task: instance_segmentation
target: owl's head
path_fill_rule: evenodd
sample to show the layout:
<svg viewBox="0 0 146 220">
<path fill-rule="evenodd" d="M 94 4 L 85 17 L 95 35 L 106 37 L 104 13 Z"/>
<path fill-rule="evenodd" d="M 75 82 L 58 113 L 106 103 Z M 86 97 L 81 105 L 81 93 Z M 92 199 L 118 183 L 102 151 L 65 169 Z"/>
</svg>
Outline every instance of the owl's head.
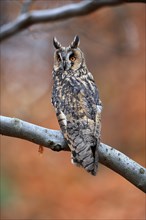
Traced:
<svg viewBox="0 0 146 220">
<path fill-rule="evenodd" d="M 60 70 L 64 71 L 73 70 L 77 70 L 81 67 L 85 66 L 85 62 L 83 52 L 78 48 L 80 41 L 78 36 L 75 36 L 75 37 L 72 43 L 67 47 L 62 47 L 62 46 L 59 42 L 55 37 L 53 39 L 53 43 L 56 50 L 54 56 L 54 69 L 55 71 Z"/>
</svg>

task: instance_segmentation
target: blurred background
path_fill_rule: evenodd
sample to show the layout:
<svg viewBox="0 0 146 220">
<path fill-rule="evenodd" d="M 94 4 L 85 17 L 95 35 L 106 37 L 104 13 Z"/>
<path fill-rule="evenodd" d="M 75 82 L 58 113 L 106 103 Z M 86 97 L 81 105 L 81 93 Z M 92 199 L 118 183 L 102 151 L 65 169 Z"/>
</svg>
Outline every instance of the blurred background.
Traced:
<svg viewBox="0 0 146 220">
<path fill-rule="evenodd" d="M 10 117 L 16 117 L 29 122 L 52 129 L 60 129 L 51 102 L 53 57 L 54 49 L 52 43 L 53 36 L 56 36 L 63 46 L 67 46 L 73 39 L 77 33 L 80 37 L 80 48 L 84 51 L 88 68 L 93 74 L 98 87 L 103 105 L 102 122 L 102 142 L 114 147 L 127 155 L 145 167 L 145 36 L 145 4 L 126 4 L 116 7 L 106 7 L 88 15 L 54 22 L 34 25 L 2 42 L 0 46 L 1 56 L 1 62 L 0 66 L 1 74 L 1 114 Z M 100 164 L 98 175 L 94 178 L 82 169 L 77 168 L 70 163 L 70 152 L 54 152 L 48 149 L 44 149 L 43 155 L 39 155 L 38 150 L 38 146 L 32 143 L 19 139 L 2 136 L 1 141 L 1 219 L 36 219 L 40 220 L 47 219 L 110 219 L 123 220 L 134 219 L 138 220 L 145 219 L 145 196 L 143 192 L 138 189 L 122 177 L 109 169 Z M 0 24 L 3 25 L 15 19 L 22 12 L 24 0 L 1 0 L 1 15 Z M 79 1 L 67 0 L 33 0 L 29 7 L 29 11 L 55 8 L 60 6 Z"/>
</svg>

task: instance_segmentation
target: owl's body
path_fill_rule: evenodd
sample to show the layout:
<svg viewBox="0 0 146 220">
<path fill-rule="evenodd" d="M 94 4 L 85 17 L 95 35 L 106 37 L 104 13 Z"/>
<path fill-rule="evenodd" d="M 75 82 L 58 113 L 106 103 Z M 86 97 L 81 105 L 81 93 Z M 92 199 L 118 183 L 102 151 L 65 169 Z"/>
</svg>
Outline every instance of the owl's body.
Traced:
<svg viewBox="0 0 146 220">
<path fill-rule="evenodd" d="M 54 45 L 57 49 L 55 53 L 55 60 L 53 72 L 53 76 L 54 82 L 52 96 L 52 102 L 55 108 L 56 113 L 60 127 L 72 153 L 72 162 L 77 165 L 81 166 L 93 175 L 96 175 L 98 164 L 98 147 L 100 143 L 100 138 L 101 122 L 100 120 L 102 107 L 101 102 L 99 98 L 99 94 L 92 75 L 88 70 L 86 66 L 83 54 L 79 48 L 78 49 L 79 38 L 75 36 L 75 38 L 71 45 L 66 48 L 62 47 L 58 41 L 54 38 Z"/>
</svg>

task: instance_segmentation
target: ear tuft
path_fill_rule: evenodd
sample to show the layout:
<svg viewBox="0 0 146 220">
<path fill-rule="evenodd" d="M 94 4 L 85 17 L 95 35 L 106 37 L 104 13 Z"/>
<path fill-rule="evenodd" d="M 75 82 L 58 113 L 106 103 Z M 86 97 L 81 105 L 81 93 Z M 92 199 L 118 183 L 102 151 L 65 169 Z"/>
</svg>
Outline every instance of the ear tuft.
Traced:
<svg viewBox="0 0 146 220">
<path fill-rule="evenodd" d="M 62 47 L 58 40 L 57 40 L 55 36 L 53 39 L 53 44 L 56 49 L 60 49 Z"/>
<path fill-rule="evenodd" d="M 72 48 L 77 48 L 79 46 L 80 40 L 78 35 L 76 35 L 73 41 L 70 46 Z"/>
</svg>

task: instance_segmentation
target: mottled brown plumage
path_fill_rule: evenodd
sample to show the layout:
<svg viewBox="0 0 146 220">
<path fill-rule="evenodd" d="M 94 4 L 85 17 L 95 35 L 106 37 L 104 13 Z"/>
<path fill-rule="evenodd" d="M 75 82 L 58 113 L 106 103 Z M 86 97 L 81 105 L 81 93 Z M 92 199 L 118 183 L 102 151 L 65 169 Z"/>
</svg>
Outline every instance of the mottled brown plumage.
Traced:
<svg viewBox="0 0 146 220">
<path fill-rule="evenodd" d="M 54 61 L 53 76 L 54 82 L 52 96 L 52 102 L 55 108 L 56 113 L 60 127 L 67 142 L 71 150 L 72 154 L 72 162 L 77 165 L 81 166 L 93 175 L 96 175 L 98 164 L 98 149 L 100 142 L 101 120 L 101 112 L 102 108 L 100 99 L 99 98 L 99 94 L 92 75 L 88 70 L 86 66 L 83 52 L 78 48 L 79 42 L 79 38 L 80 37 L 76 36 L 70 46 L 66 47 L 62 47 L 55 37 L 53 40 L 53 42 L 56 49 L 54 56 Z"/>
</svg>

